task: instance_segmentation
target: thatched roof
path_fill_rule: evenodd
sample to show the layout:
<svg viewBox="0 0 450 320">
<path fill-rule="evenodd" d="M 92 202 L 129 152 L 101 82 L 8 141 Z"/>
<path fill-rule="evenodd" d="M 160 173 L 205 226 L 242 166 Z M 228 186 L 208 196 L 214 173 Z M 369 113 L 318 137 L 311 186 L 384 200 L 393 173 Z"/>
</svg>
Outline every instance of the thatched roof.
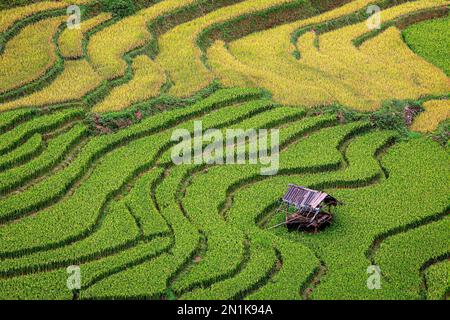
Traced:
<svg viewBox="0 0 450 320">
<path fill-rule="evenodd" d="M 323 192 L 310 189 L 302 186 L 298 186 L 293 184 L 289 184 L 288 190 L 283 198 L 283 202 L 293 205 L 299 209 L 307 208 L 314 209 L 318 208 L 322 202 L 328 203 L 333 202 L 337 203 L 338 201 L 333 197 L 328 194 Z"/>
</svg>

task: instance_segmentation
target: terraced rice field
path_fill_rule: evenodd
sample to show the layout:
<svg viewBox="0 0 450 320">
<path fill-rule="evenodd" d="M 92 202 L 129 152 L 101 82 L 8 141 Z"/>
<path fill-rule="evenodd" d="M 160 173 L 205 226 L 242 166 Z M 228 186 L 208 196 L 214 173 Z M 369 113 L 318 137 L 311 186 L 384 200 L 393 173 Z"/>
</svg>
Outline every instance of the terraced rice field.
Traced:
<svg viewBox="0 0 450 320">
<path fill-rule="evenodd" d="M 12 1 L 0 10 L 0 299 L 448 299 L 449 289 L 448 265 L 450 254 L 450 174 L 449 131 L 450 105 L 448 0 L 379 0 L 188 0 L 134 1 L 134 6 L 117 7 L 105 1 L 80 0 L 76 1 Z M 177 165 L 172 161 L 175 129 L 194 136 L 198 120 L 202 122 L 202 134 L 213 128 L 218 135 L 229 129 L 279 129 L 279 168 L 276 175 L 261 175 L 262 163 L 222 164 L 218 161 Z M 285 219 L 276 209 L 290 182 L 330 193 L 344 204 L 337 207 L 332 225 L 319 233 L 289 232 L 285 227 L 269 228 Z M 81 13 L 80 29 L 68 29 L 66 7 L 76 3 Z M 381 25 L 372 31 L 367 25 L 369 5 L 381 7 Z M 80 287 L 68 288 L 68 266 L 80 267 Z M 368 288 L 369 266 L 379 267 L 381 288 Z M 251 156 L 250 142 L 244 139 L 243 152 Z"/>
</svg>

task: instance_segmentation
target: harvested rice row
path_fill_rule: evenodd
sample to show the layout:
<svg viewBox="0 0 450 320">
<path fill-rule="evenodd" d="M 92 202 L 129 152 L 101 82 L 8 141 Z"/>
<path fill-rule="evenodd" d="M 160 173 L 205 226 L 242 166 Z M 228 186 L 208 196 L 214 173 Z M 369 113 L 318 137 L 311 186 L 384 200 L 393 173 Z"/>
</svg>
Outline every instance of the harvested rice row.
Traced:
<svg viewBox="0 0 450 320">
<path fill-rule="evenodd" d="M 0 94 L 15 89 L 40 78 L 54 65 L 57 59 L 55 46 L 53 42 L 53 38 L 64 18 L 58 17 L 41 21 L 30 25 L 26 27 L 15 37 L 8 42 L 2 55 L 0 55 L 0 70 L 3 70 L 0 74 Z"/>
<path fill-rule="evenodd" d="M 0 111 L 30 106 L 34 106 L 39 107 L 73 101 L 79 101 L 82 97 L 96 88 L 102 83 L 101 77 L 96 73 L 88 62 L 84 60 L 78 60 L 74 61 L 64 61 L 64 70 L 55 80 L 43 89 L 28 96 L 6 103 L 0 104 Z"/>
</svg>

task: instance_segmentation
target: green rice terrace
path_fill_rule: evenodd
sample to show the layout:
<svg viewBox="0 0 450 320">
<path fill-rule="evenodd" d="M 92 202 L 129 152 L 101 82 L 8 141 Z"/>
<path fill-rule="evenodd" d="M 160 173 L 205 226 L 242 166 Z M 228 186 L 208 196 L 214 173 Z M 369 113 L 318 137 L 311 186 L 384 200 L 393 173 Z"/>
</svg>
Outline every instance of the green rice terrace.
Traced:
<svg viewBox="0 0 450 320">
<path fill-rule="evenodd" d="M 192 299 L 247 300 L 408 299 L 449 299 L 450 213 L 450 39 L 449 0 L 66 0 L 56 1 L 0 0 L 0 300 L 21 299 Z M 287 228 L 287 213 L 282 210 L 283 198 L 291 184 L 323 192 L 338 200 L 327 225 L 318 229 Z M 243 132 L 225 157 L 222 144 L 209 145 L 233 129 Z M 269 133 L 258 141 L 259 154 L 245 132 L 265 130 Z M 277 153 L 275 174 L 261 173 L 270 166 L 265 160 Z M 194 145 L 193 158 L 176 142 L 183 139 L 185 148 Z M 174 163 L 174 154 L 190 161 Z M 242 155 L 245 161 L 227 162 Z M 265 154 L 252 163 L 251 156 Z M 174 132 L 183 132 L 175 141 Z"/>
</svg>

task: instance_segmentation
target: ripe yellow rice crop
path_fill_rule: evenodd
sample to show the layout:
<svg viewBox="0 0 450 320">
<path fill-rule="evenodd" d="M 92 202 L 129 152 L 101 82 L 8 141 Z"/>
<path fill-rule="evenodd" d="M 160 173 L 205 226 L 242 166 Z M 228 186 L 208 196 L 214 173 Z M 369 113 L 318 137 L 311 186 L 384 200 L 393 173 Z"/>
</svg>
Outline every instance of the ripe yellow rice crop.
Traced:
<svg viewBox="0 0 450 320">
<path fill-rule="evenodd" d="M 318 105 L 326 99 L 330 104 L 333 100 L 332 98 L 324 87 L 308 85 L 301 81 L 297 81 L 294 76 L 291 78 L 283 77 L 274 73 L 270 73 L 262 69 L 253 68 L 241 62 L 228 52 L 223 41 L 216 41 L 208 50 L 208 60 L 210 65 L 213 69 L 216 76 L 224 85 L 230 87 L 239 86 L 250 87 L 261 86 L 270 89 L 273 94 L 273 98 L 278 102 L 285 104 L 300 104 L 300 102 L 291 98 L 296 97 L 301 97 L 301 103 L 306 105 Z"/>
<path fill-rule="evenodd" d="M 13 89 L 15 89 L 40 77 L 55 63 L 56 59 L 55 46 L 53 42 L 53 36 L 64 19 L 60 17 L 44 20 L 26 27 L 15 37 L 6 44 L 4 53 L 0 57 L 0 70 L 3 70 L 0 74 L 0 93 Z"/>
<path fill-rule="evenodd" d="M 109 27 L 102 30 L 91 37 L 88 46 L 88 54 L 97 72 L 105 79 L 113 79 L 124 75 L 127 66 L 125 61 L 121 58 L 124 54 L 147 43 L 151 39 L 151 35 L 147 28 L 147 23 L 159 16 L 188 5 L 197 0 L 165 0 L 157 3 L 148 8 L 142 10 L 132 16 L 126 18 Z"/>
<path fill-rule="evenodd" d="M 2 104 L 0 104 L 0 111 L 16 108 L 30 106 L 42 106 L 70 101 L 74 100 L 78 100 L 90 91 L 100 85 L 102 80 L 100 77 L 85 60 L 78 60 L 74 61 L 66 61 L 64 64 L 64 71 L 57 79 L 48 86 L 42 90 L 17 100 Z"/>
<path fill-rule="evenodd" d="M 243 38 L 236 40 L 230 44 L 230 48 L 248 48 L 250 53 L 256 54 L 257 52 L 251 51 L 252 47 L 249 45 L 254 44 L 253 49 L 257 46 L 262 50 L 269 53 L 267 56 L 274 58 L 279 57 L 281 63 L 286 60 L 285 57 L 291 57 L 291 53 L 295 48 L 291 42 L 291 34 L 295 32 L 298 29 L 311 25 L 318 24 L 350 14 L 364 8 L 373 2 L 373 0 L 356 0 L 332 10 L 313 17 L 259 32 L 253 33 Z"/>
<path fill-rule="evenodd" d="M 232 70 L 226 71 L 240 76 L 235 85 L 243 84 L 243 78 L 257 86 L 262 86 L 273 92 L 275 100 L 284 103 L 310 106 L 337 102 L 361 110 L 372 110 L 378 108 L 384 100 L 393 99 L 416 98 L 428 94 L 441 94 L 448 91 L 449 83 L 443 72 L 412 53 L 401 40 L 399 32 L 395 28 L 391 28 L 365 43 L 358 49 L 353 46 L 352 40 L 369 31 L 365 22 L 347 27 L 318 36 L 320 49 L 315 48 L 316 34 L 307 33 L 300 37 L 297 44 L 301 54 L 300 60 L 296 60 L 291 53 L 294 48 L 290 42 L 290 35 L 298 28 L 304 27 L 342 16 L 364 7 L 371 1 L 353 1 L 347 5 L 315 17 L 254 34 L 229 44 L 229 51 L 240 65 Z M 385 22 L 406 14 L 424 9 L 445 5 L 450 1 L 413 1 L 382 12 L 382 21 Z M 221 73 L 217 64 L 224 64 L 223 55 L 227 54 L 225 47 L 221 51 L 223 56 L 217 56 L 217 49 L 213 58 L 211 48 L 208 53 L 213 68 L 221 79 L 226 78 L 231 81 L 231 77 Z M 280 91 L 277 82 L 285 78 L 288 83 L 297 82 L 295 86 L 287 86 Z M 321 88 L 327 88 L 327 94 L 321 94 Z M 245 72 L 241 71 L 245 64 Z"/>
<path fill-rule="evenodd" d="M 418 98 L 427 94 L 445 94 L 449 88 L 449 84 L 445 75 L 442 71 L 412 53 L 402 41 L 400 32 L 395 28 L 391 28 L 365 43 L 359 50 L 353 46 L 352 41 L 355 28 L 361 28 L 360 24 L 331 32 L 319 38 L 320 50 L 314 46 L 314 35 L 306 34 L 299 39 L 299 47 L 302 57 L 299 63 L 323 74 L 325 78 L 333 79 L 335 83 L 341 83 L 345 85 L 352 91 L 361 95 L 363 99 L 357 100 L 344 101 L 341 97 L 337 96 L 337 101 L 359 110 L 374 110 L 379 108 L 384 100 Z"/>
<path fill-rule="evenodd" d="M 340 84 L 329 85 L 330 80 L 325 79 L 316 73 L 311 73 L 309 69 L 301 67 L 291 53 L 294 48 L 290 41 L 291 33 L 300 28 L 338 18 L 363 8 L 373 1 L 370 0 L 357 0 L 320 15 L 296 22 L 252 34 L 229 44 L 230 51 L 236 58 L 234 63 L 240 65 L 232 70 L 228 69 L 227 73 L 219 72 L 218 67 L 225 55 L 229 56 L 227 60 L 233 56 L 224 48 L 220 49 L 221 54 L 212 57 L 213 47 L 208 51 L 208 59 L 216 74 L 222 81 L 233 74 L 239 73 L 241 78 L 247 78 L 251 74 L 253 78 L 246 81 L 253 82 L 255 86 L 263 86 L 272 92 L 276 101 L 286 104 L 316 105 L 334 101 L 333 96 L 339 95 L 346 101 L 353 98 L 356 94 L 342 88 Z M 231 87 L 240 83 L 229 84 Z M 214 47 L 218 50 L 218 43 Z M 281 85 L 285 81 L 285 86 Z"/>
<path fill-rule="evenodd" d="M 83 50 L 82 45 L 84 34 L 96 26 L 111 18 L 112 17 L 111 13 L 102 13 L 97 16 L 91 19 L 81 22 L 80 28 L 69 29 L 65 29 L 61 34 L 59 38 L 59 46 L 62 56 L 68 58 L 77 58 L 83 56 Z"/>
<path fill-rule="evenodd" d="M 202 30 L 216 23 L 224 22 L 236 17 L 270 8 L 285 3 L 291 2 L 293 0 L 247 0 L 234 5 L 228 6 L 212 12 L 197 19 L 178 26 L 163 35 L 159 40 L 159 45 L 160 53 L 156 60 L 164 68 L 175 85 L 170 89 L 169 93 L 178 97 L 187 97 L 204 88 L 209 85 L 214 78 L 213 74 L 204 66 L 201 60 L 201 52 L 196 43 L 197 38 Z"/>
<path fill-rule="evenodd" d="M 371 66 L 377 66 L 374 72 L 384 71 L 383 76 L 387 78 L 385 82 L 385 86 L 386 94 L 381 95 L 380 99 L 385 99 L 390 96 L 397 99 L 406 98 L 404 99 L 417 98 L 431 94 L 444 94 L 448 92 L 450 88 L 450 83 L 444 72 L 410 50 L 404 42 L 400 31 L 396 27 L 391 27 L 378 36 L 364 43 L 360 47 L 360 51 L 370 58 Z"/>
<path fill-rule="evenodd" d="M 263 73 L 263 71 L 251 68 L 243 64 L 239 61 L 226 49 L 225 41 L 217 40 L 208 49 L 207 53 L 208 63 L 211 67 L 215 75 L 225 87 L 254 87 L 253 78 L 258 78 L 258 73 Z M 264 77 L 260 76 L 261 80 L 263 81 Z"/>
<path fill-rule="evenodd" d="M 46 1 L 13 8 L 11 9 L 0 11 L 0 33 L 5 31 L 18 21 L 38 13 L 49 10 L 61 9 L 66 7 L 72 4 L 83 4 L 91 2 L 93 0 L 66 0 L 62 1 Z"/>
<path fill-rule="evenodd" d="M 435 130 L 440 122 L 450 118 L 450 100 L 432 100 L 424 103 L 423 106 L 426 110 L 418 116 L 415 120 L 411 127 L 411 130 L 421 132 L 431 132 Z"/>
<path fill-rule="evenodd" d="M 166 80 L 164 72 L 155 62 L 145 55 L 142 55 L 135 58 L 132 65 L 134 76 L 131 81 L 123 85 L 114 88 L 105 100 L 94 106 L 93 111 L 100 112 L 121 110 L 130 106 L 135 103 L 140 102 L 158 95 L 161 87 Z"/>
<path fill-rule="evenodd" d="M 352 40 L 368 32 L 366 21 L 327 33 L 319 37 L 320 49 L 315 48 L 313 40 L 309 34 L 300 38 L 298 44 L 302 56 L 300 63 L 316 70 L 323 72 L 326 76 L 346 84 L 373 103 L 366 106 L 363 110 L 370 110 L 377 109 L 383 100 L 417 98 L 426 94 L 445 94 L 449 88 L 449 84 L 445 75 L 442 71 L 411 53 L 401 38 L 400 32 L 393 27 L 378 36 L 366 42 L 366 47 L 359 50 L 353 46 Z M 419 1 L 411 2 L 388 9 L 382 12 L 382 21 L 388 21 L 413 12 L 442 5 L 444 1 Z M 357 107 L 356 104 L 350 106 Z"/>
</svg>

